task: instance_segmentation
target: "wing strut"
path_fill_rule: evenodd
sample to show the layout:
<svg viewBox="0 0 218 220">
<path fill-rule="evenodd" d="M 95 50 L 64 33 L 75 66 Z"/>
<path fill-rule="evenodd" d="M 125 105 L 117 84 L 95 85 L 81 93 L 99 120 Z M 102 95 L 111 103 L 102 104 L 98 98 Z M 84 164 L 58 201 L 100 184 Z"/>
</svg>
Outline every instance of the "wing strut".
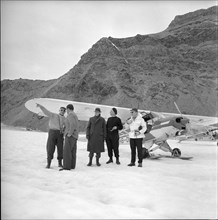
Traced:
<svg viewBox="0 0 218 220">
<path fill-rule="evenodd" d="M 175 101 L 174 104 L 176 108 L 181 115 L 182 117 L 182 114 Z"/>
</svg>

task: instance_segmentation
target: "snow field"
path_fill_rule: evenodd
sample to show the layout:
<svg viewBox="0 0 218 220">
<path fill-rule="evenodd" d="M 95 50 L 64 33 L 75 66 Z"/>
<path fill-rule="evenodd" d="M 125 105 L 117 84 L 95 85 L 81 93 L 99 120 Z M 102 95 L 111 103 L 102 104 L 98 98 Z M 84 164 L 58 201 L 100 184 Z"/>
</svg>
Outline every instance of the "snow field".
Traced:
<svg viewBox="0 0 218 220">
<path fill-rule="evenodd" d="M 187 161 L 177 159 L 163 158 L 156 160 L 144 160 L 142 168 L 126 166 L 130 161 L 130 148 L 128 144 L 120 145 L 120 157 L 121 165 L 111 164 L 105 164 L 108 159 L 107 152 L 103 153 L 100 159 L 101 167 L 95 166 L 95 158 L 93 158 L 94 165 L 91 167 L 87 167 L 88 159 L 88 153 L 86 150 L 86 141 L 84 136 L 80 136 L 77 145 L 77 165 L 75 170 L 59 172 L 58 163 L 56 157 L 56 152 L 51 165 L 51 169 L 45 169 L 46 163 L 46 149 L 47 133 L 21 130 L 8 129 L 4 126 L 1 130 L 1 167 L 2 219 L 104 219 L 108 218 L 113 219 L 140 219 L 153 218 L 166 219 L 217 218 L 217 147 L 215 142 L 204 142 L 186 141 L 179 143 L 174 140 L 168 142 L 171 146 L 180 148 L 183 156 L 193 156 L 193 160 Z M 154 153 L 169 154 L 158 150 Z"/>
</svg>

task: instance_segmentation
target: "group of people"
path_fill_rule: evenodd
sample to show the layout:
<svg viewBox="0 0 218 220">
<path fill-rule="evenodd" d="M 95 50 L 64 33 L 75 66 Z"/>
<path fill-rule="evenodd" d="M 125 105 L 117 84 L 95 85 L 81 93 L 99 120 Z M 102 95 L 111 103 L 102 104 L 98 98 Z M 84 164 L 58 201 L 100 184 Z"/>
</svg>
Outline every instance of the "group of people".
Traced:
<svg viewBox="0 0 218 220">
<path fill-rule="evenodd" d="M 79 123 L 78 118 L 74 111 L 74 107 L 71 103 L 65 107 L 61 107 L 58 114 L 50 111 L 40 104 L 36 104 L 43 112 L 43 113 L 49 117 L 49 128 L 47 144 L 47 164 L 46 168 L 50 168 L 55 150 L 55 146 L 57 146 L 57 155 L 59 171 L 75 169 L 76 165 L 77 143 L 79 132 Z M 105 164 L 113 163 L 113 155 L 115 156 L 117 165 L 120 165 L 119 154 L 119 130 L 123 130 L 123 125 L 120 118 L 117 115 L 117 108 L 112 108 L 110 112 L 110 116 L 107 121 L 102 117 L 100 108 L 96 108 L 94 116 L 90 118 L 86 129 L 86 137 L 88 141 L 87 146 L 87 150 L 89 153 L 89 161 L 87 166 L 92 166 L 94 154 L 96 154 L 96 165 L 101 166 L 100 161 L 101 153 L 105 151 L 104 142 L 106 142 L 109 159 Z M 142 162 L 143 158 L 142 151 L 142 141 L 147 128 L 146 124 L 142 117 L 138 113 L 138 109 L 134 108 L 130 110 L 131 116 L 126 122 L 129 128 L 129 132 L 131 155 L 131 162 L 127 166 L 135 166 L 136 158 L 136 148 L 138 155 L 138 167 L 142 167 Z M 67 116 L 65 117 L 65 112 L 67 112 Z"/>
</svg>

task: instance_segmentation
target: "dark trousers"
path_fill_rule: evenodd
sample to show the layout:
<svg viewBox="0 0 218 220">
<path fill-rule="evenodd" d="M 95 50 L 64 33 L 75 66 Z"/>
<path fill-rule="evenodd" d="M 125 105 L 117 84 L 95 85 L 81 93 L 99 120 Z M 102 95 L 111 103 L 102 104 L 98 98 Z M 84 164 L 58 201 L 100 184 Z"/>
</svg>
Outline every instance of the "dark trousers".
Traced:
<svg viewBox="0 0 218 220">
<path fill-rule="evenodd" d="M 55 150 L 55 146 L 57 146 L 57 158 L 58 160 L 63 159 L 63 134 L 61 134 L 59 130 L 54 130 L 50 129 L 48 133 L 48 137 L 47 144 L 46 149 L 47 147 L 47 159 L 52 160 Z"/>
<path fill-rule="evenodd" d="M 119 158 L 119 136 L 117 135 L 108 135 L 106 141 L 108 151 L 108 155 L 111 159 L 113 156 L 113 151 L 115 156 L 117 158 Z"/>
<path fill-rule="evenodd" d="M 65 139 L 64 145 L 63 160 L 63 168 L 66 169 L 75 169 L 76 165 L 76 161 L 77 145 L 77 139 L 71 136 L 71 137 L 66 136 Z"/>
<path fill-rule="evenodd" d="M 138 163 L 142 163 L 143 156 L 142 153 L 142 140 L 143 140 L 142 138 L 134 139 L 130 138 L 130 142 L 131 154 L 131 163 L 135 163 L 136 159 L 136 149 L 137 147 L 138 159 Z"/>
<path fill-rule="evenodd" d="M 101 153 L 99 152 L 100 153 L 96 153 L 96 158 L 100 158 L 101 157 Z M 90 151 L 89 156 L 91 159 L 94 155 L 94 153 L 92 152 L 91 153 Z"/>
</svg>

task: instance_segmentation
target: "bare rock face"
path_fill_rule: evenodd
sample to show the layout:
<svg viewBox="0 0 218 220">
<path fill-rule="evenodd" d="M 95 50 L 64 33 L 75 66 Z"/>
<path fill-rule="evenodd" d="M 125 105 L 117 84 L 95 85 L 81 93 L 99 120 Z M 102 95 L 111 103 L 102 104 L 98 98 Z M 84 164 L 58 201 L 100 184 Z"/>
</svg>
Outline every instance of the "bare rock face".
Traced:
<svg viewBox="0 0 218 220">
<path fill-rule="evenodd" d="M 218 7 L 215 6 L 207 9 L 203 9 L 183 15 L 176 16 L 165 31 L 156 34 L 144 35 L 137 34 L 135 37 L 121 38 L 104 37 L 94 44 L 86 53 L 82 55 L 80 60 L 74 67 L 61 77 L 57 79 L 48 81 L 16 80 L 5 80 L 1 81 L 2 115 L 2 122 L 14 125 L 27 125 L 32 119 L 32 115 L 25 109 L 24 104 L 28 99 L 38 97 L 46 97 L 104 104 L 125 107 L 138 107 L 142 109 L 148 109 L 156 111 L 176 112 L 173 102 L 177 102 L 183 112 L 190 114 L 194 114 L 212 116 L 216 116 L 217 92 L 217 47 L 217 25 L 218 23 L 216 13 Z M 39 128 L 43 130 L 47 122 L 44 118 L 39 124 Z"/>
</svg>

